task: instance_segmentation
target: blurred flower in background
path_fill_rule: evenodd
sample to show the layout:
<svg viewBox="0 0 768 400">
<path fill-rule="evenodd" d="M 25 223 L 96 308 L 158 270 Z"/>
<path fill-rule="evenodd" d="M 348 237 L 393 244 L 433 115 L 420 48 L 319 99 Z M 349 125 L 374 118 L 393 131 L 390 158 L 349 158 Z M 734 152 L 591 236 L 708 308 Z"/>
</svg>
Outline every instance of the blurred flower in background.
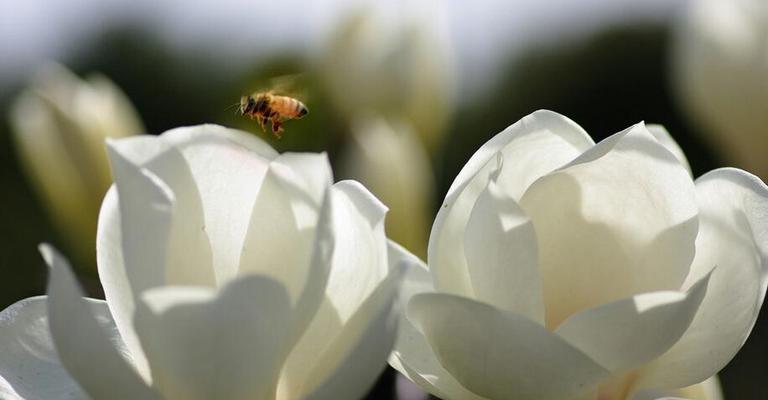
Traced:
<svg viewBox="0 0 768 400">
<path fill-rule="evenodd" d="M 395 11 L 373 6 L 350 12 L 329 35 L 329 42 L 319 56 L 317 67 L 336 107 L 347 115 L 356 116 L 363 112 L 373 113 L 383 117 L 394 117 L 408 121 L 427 148 L 432 149 L 440 143 L 454 106 L 455 80 L 453 60 L 448 44 L 445 22 L 440 13 L 441 8 L 438 3 L 426 2 L 435 6 L 403 5 Z"/>
<path fill-rule="evenodd" d="M 340 163 L 340 174 L 361 180 L 391 208 L 386 231 L 391 237 L 422 257 L 426 256 L 426 240 L 430 224 L 433 199 L 434 175 L 431 165 L 432 156 L 441 144 L 454 108 L 455 82 L 453 61 L 439 7 L 403 7 L 394 15 L 388 15 L 379 7 L 371 6 L 350 13 L 329 36 L 329 42 L 317 61 L 317 70 L 332 102 L 350 127 L 351 137 Z"/>
<path fill-rule="evenodd" d="M 684 16 L 677 24 L 672 51 L 672 84 L 688 116 L 731 164 L 748 169 L 764 178 L 768 178 L 768 4 L 763 0 L 691 0 Z"/>
<path fill-rule="evenodd" d="M 428 155 L 408 124 L 404 122 L 394 125 L 389 123 L 383 118 L 361 119 L 353 126 L 350 141 L 339 162 L 339 168 L 347 173 L 348 177 L 365 183 L 390 209 L 387 219 L 387 234 L 398 242 L 423 258 L 425 257 L 429 230 L 432 222 L 432 200 L 434 193 L 434 181 Z"/>
<path fill-rule="evenodd" d="M 85 80 L 79 78 L 59 64 L 49 64 L 34 74 L 30 87 L 22 92 L 11 107 L 9 117 L 19 157 L 27 173 L 69 253 L 78 265 L 95 272 L 95 242 L 98 211 L 103 197 L 112 181 L 104 143 L 106 137 L 117 138 L 143 133 L 143 128 L 137 113 L 122 91 L 106 77 L 97 74 Z"/>
</svg>

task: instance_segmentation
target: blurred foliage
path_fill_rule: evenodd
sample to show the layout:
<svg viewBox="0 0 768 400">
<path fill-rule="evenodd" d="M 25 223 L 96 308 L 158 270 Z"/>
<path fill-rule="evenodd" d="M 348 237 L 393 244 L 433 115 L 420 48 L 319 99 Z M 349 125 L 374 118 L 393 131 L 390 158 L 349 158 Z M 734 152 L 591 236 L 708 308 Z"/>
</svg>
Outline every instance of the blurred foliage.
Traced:
<svg viewBox="0 0 768 400">
<path fill-rule="evenodd" d="M 583 126 L 596 141 L 642 120 L 663 124 L 682 147 L 689 159 L 695 176 L 720 165 L 710 149 L 696 138 L 673 102 L 667 79 L 669 31 L 665 26 L 629 26 L 606 30 L 582 41 L 546 45 L 538 44 L 512 58 L 503 69 L 503 78 L 475 102 L 461 104 L 454 114 L 450 129 L 434 158 L 438 176 L 436 196 L 433 205 L 436 209 L 453 179 L 467 160 L 485 141 L 522 117 L 539 108 L 547 108 L 564 114 Z M 203 49 L 182 54 L 149 32 L 133 27 L 121 27 L 105 33 L 63 62 L 79 74 L 95 71 L 105 74 L 124 90 L 135 105 L 150 134 L 157 134 L 174 127 L 214 122 L 247 130 L 261 136 L 280 151 L 328 151 L 332 160 L 342 151 L 343 138 L 351 129 L 332 107 L 321 86 L 312 81 L 312 71 L 305 71 L 307 62 L 297 55 L 253 54 L 253 67 L 234 74 L 226 61 Z M 0 224 L 3 230 L 0 246 L 0 307 L 4 308 L 18 299 L 43 293 L 46 274 L 36 248 L 39 241 L 57 242 L 36 199 L 20 171 L 5 121 L 8 99 L 0 99 L 0 180 L 3 190 Z M 262 133 L 255 122 L 236 115 L 227 107 L 261 86 L 270 77 L 299 72 L 309 73 L 307 104 L 311 111 L 307 118 L 288 122 L 282 141 L 272 138 L 270 133 Z M 726 398 L 760 398 L 764 390 L 760 377 L 768 375 L 768 334 L 764 315 L 743 349 L 721 375 Z M 393 398 L 391 370 L 379 383 L 370 398 Z"/>
</svg>

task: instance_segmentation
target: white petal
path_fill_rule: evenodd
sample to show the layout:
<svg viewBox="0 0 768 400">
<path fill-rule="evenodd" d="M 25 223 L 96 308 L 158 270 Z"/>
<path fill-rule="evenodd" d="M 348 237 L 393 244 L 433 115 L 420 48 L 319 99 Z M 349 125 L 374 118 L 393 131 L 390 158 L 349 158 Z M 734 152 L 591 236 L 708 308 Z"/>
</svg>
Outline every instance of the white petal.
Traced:
<svg viewBox="0 0 768 400">
<path fill-rule="evenodd" d="M 331 167 L 326 153 L 294 153 L 288 152 L 282 154 L 274 160 L 283 165 L 290 167 L 291 171 L 296 177 L 283 177 L 296 185 L 301 185 L 305 195 L 309 196 L 312 200 L 313 204 L 319 205 L 323 199 L 323 196 L 327 187 L 333 184 L 333 177 Z M 293 189 L 299 189 L 298 186 Z"/>
<path fill-rule="evenodd" d="M 178 149 L 187 161 L 198 188 L 203 208 L 206 231 L 210 240 L 214 270 L 219 284 L 233 278 L 237 272 L 244 239 L 248 228 L 254 202 L 269 162 L 277 153 L 261 140 L 251 134 L 215 125 L 202 125 L 198 126 L 173 129 L 161 134 L 160 138 Z"/>
<path fill-rule="evenodd" d="M 136 296 L 143 290 L 165 284 L 169 237 L 172 223 L 174 197 L 167 185 L 151 172 L 136 165 L 122 155 L 111 143 L 107 145 L 116 184 L 107 193 L 100 212 L 97 236 L 97 260 L 99 273 L 109 307 L 124 340 L 133 355 L 140 372 L 145 378 L 149 378 L 147 364 L 135 334 L 132 321 Z"/>
<path fill-rule="evenodd" d="M 41 245 L 40 250 L 50 267 L 48 312 L 51 336 L 63 365 L 92 398 L 151 399 L 160 399 L 157 395 L 141 378 L 125 348 L 107 309 L 102 301 L 82 298 L 82 293 L 68 264 L 51 246 Z"/>
<path fill-rule="evenodd" d="M 363 302 L 388 275 L 389 269 L 387 258 L 387 242 L 384 230 L 384 219 L 388 209 L 357 181 L 342 181 L 333 185 L 333 189 L 330 193 L 336 203 L 334 211 L 336 244 L 326 294 L 343 322 L 347 321 Z"/>
<path fill-rule="evenodd" d="M 435 220 L 430 237 L 428 260 L 437 287 L 440 291 L 471 296 L 472 292 L 464 255 L 464 236 L 465 228 L 475 201 L 487 184 L 490 174 L 501 166 L 497 161 L 499 152 L 506 162 L 498 180 L 505 193 L 517 200 L 533 181 L 570 161 L 594 144 L 586 133 L 572 121 L 561 115 L 550 111 L 540 110 L 525 117 L 488 141 L 473 155 L 453 182 Z"/>
<path fill-rule="evenodd" d="M 445 399 L 455 399 L 478 400 L 483 398 L 474 394 L 462 386 L 440 364 L 422 333 L 418 331 L 408 319 L 405 311 L 408 303 L 412 296 L 421 293 L 434 292 L 431 277 L 427 268 L 421 261 L 406 271 L 403 283 L 400 290 L 400 301 L 402 305 L 402 310 L 398 324 L 398 337 L 389 360 L 391 366 L 426 391 L 435 396 Z M 396 249 L 394 246 L 390 246 L 390 258 Z"/>
<path fill-rule="evenodd" d="M 564 167 L 536 181 L 523 196 L 520 205 L 532 220 L 537 237 L 546 311 L 546 325 L 552 329 L 577 311 L 641 293 L 662 290 L 678 290 L 684 279 L 693 258 L 698 219 L 694 185 L 688 173 L 668 150 L 657 142 L 641 123 L 606 139 Z"/>
<path fill-rule="evenodd" d="M 675 344 L 689 326 L 706 293 L 709 274 L 695 284 L 687 293 L 672 291 L 645 293 L 592 308 L 573 315 L 564 321 L 555 332 L 604 367 L 614 373 L 620 373 L 639 366 L 659 356 Z"/>
<path fill-rule="evenodd" d="M 503 193 L 493 179 L 478 198 L 468 221 L 464 238 L 464 242 L 468 272 L 473 291 L 473 299 L 493 305 L 500 309 L 517 313 L 542 324 L 544 320 L 544 303 L 538 266 L 538 253 L 535 233 L 531 222 L 514 199 Z"/>
<path fill-rule="evenodd" d="M 186 155 L 187 147 L 192 146 L 196 143 L 211 144 L 223 144 L 229 142 L 245 149 L 265 159 L 270 160 L 278 156 L 278 152 L 272 148 L 269 144 L 254 134 L 213 124 L 204 124 L 196 126 L 176 128 L 166 131 L 160 137 L 175 147 L 182 148 Z"/>
<path fill-rule="evenodd" d="M 167 284 L 215 286 L 216 282 L 212 265 L 212 258 L 210 244 L 206 232 L 200 196 L 189 166 L 179 150 L 169 145 L 159 137 L 149 136 L 136 136 L 129 138 L 109 142 L 110 150 L 118 153 L 133 164 L 149 171 L 159 178 L 172 191 L 174 199 L 172 219 L 168 244 L 165 275 Z"/>
<path fill-rule="evenodd" d="M 415 255 L 399 244 L 388 238 L 387 243 L 387 254 L 390 271 L 398 267 L 403 264 L 406 268 L 399 292 L 399 302 L 404 310 L 413 295 L 425 292 L 435 292 L 428 269 L 425 263 Z M 403 312 L 400 319 L 407 322 L 407 318 Z"/>
<path fill-rule="evenodd" d="M 688 161 L 684 153 L 678 144 L 669 133 L 664 126 L 656 124 L 648 124 L 647 127 L 648 131 L 653 135 L 656 140 L 672 153 L 681 165 L 692 175 L 691 169 Z"/>
<path fill-rule="evenodd" d="M 48 320 L 47 299 L 44 295 L 22 300 L 0 312 L 0 386 L 0 398 L 11 400 L 84 400 L 88 398 L 79 385 L 66 370 L 61 363 L 50 335 Z M 93 302 L 94 308 L 99 307 L 106 309 L 106 304 Z"/>
<path fill-rule="evenodd" d="M 480 173 L 486 164 L 500 151 L 509 162 L 498 179 L 508 184 L 511 195 L 517 200 L 536 179 L 567 163 L 595 144 L 587 133 L 577 124 L 563 115 L 547 110 L 538 110 L 526 116 L 489 140 L 471 157 L 449 189 L 448 196 L 458 192 Z"/>
<path fill-rule="evenodd" d="M 458 296 L 434 293 L 423 293 L 413 297 L 408 308 L 409 317 L 425 336 L 443 367 L 468 389 L 485 397 L 497 399 L 503 398 L 548 400 L 571 398 L 590 392 L 598 382 L 608 376 L 608 372 L 583 353 L 537 323 L 519 315 L 501 311 L 489 305 Z"/>
<path fill-rule="evenodd" d="M 398 288 L 407 267 L 394 268 L 389 275 L 358 308 L 356 312 L 346 322 L 342 329 L 325 349 L 306 379 L 303 392 L 310 394 L 300 397 L 308 399 L 347 399 L 354 400 L 363 398 L 386 366 L 386 362 L 396 338 L 397 330 L 397 320 L 401 310 L 397 301 Z"/>
<path fill-rule="evenodd" d="M 115 150 L 119 151 L 120 155 L 135 165 L 144 166 L 171 148 L 170 145 L 158 137 L 151 135 L 138 135 L 125 138 L 117 139 L 106 139 L 106 141 Z"/>
<path fill-rule="evenodd" d="M 319 209 L 325 192 L 332 182 L 330 166 L 326 154 L 284 154 L 273 160 L 270 164 L 253 207 L 251 219 L 240 258 L 239 275 L 258 273 L 276 279 L 286 287 L 294 304 L 307 282 Z"/>
<path fill-rule="evenodd" d="M 115 179 L 115 186 L 118 193 L 122 245 L 121 249 L 128 278 L 135 293 L 167 282 L 164 275 L 166 266 L 169 235 L 173 216 L 174 196 L 169 187 L 154 174 L 134 164 L 121 155 L 119 151 L 112 143 L 108 143 L 108 150 Z M 100 268 L 110 268 L 113 266 L 104 266 Z"/>
<path fill-rule="evenodd" d="M 693 399 L 714 400 L 723 400 L 723 396 L 718 377 L 714 375 L 703 382 L 677 390 L 683 396 L 689 397 Z"/>
<path fill-rule="evenodd" d="M 136 314 L 136 328 L 152 369 L 154 384 L 167 399 L 245 399 L 254 400 L 274 398 L 278 374 L 288 350 L 287 338 L 291 337 L 291 306 L 285 287 L 272 279 L 256 276 L 249 276 L 235 280 L 223 287 L 218 296 L 209 288 L 168 286 L 149 290 L 142 295 Z"/>
<path fill-rule="evenodd" d="M 710 172 L 699 178 L 696 183 L 697 194 L 700 210 L 700 233 L 696 242 L 696 257 L 685 285 L 704 274 L 713 266 L 717 266 L 711 278 L 707 295 L 690 328 L 675 346 L 650 366 L 640 384 L 644 387 L 678 387 L 692 385 L 711 376 L 724 367 L 741 347 L 749 334 L 756 320 L 766 292 L 768 260 L 768 189 L 759 178 L 738 169 L 719 169 Z"/>
<path fill-rule="evenodd" d="M 333 245 L 325 268 L 329 268 L 324 298 L 318 309 L 307 304 L 298 307 L 298 312 L 304 313 L 308 309 L 317 310 L 303 336 L 292 352 L 284 370 L 281 385 L 281 396 L 296 398 L 295 388 L 303 388 L 313 369 L 324 363 L 322 352 L 340 338 L 357 335 L 356 331 L 347 329 L 347 324 L 388 276 L 387 251 L 383 223 L 386 208 L 361 185 L 353 181 L 343 181 L 331 186 L 327 196 L 328 210 L 326 223 L 320 222 L 317 233 L 319 242 L 325 236 L 328 243 Z M 350 338 L 345 344 L 352 347 L 356 343 Z M 321 266 L 313 265 L 314 270 L 321 271 Z"/>
</svg>

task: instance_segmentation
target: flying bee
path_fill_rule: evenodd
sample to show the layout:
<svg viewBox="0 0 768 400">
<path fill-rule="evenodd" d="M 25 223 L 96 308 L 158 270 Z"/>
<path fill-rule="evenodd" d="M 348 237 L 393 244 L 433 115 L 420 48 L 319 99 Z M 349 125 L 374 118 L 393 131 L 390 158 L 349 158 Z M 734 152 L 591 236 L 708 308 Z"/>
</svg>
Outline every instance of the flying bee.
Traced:
<svg viewBox="0 0 768 400">
<path fill-rule="evenodd" d="M 259 92 L 246 96 L 242 96 L 239 104 L 238 113 L 245 116 L 257 120 L 262 130 L 265 131 L 265 126 L 267 122 L 271 123 L 272 133 L 279 139 L 282 135 L 283 129 L 282 125 L 284 121 L 294 119 L 299 119 L 308 114 L 308 108 L 300 100 L 287 96 L 274 94 L 271 90 L 267 92 Z"/>
</svg>

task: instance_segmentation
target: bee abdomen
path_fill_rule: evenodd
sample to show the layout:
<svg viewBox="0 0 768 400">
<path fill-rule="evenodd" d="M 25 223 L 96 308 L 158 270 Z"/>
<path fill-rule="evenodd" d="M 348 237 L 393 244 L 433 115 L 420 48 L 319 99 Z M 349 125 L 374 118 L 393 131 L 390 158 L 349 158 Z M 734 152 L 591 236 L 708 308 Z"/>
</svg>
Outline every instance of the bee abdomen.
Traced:
<svg viewBox="0 0 768 400">
<path fill-rule="evenodd" d="M 278 113 L 288 118 L 299 118 L 307 113 L 306 106 L 298 100 L 290 97 L 284 96 L 276 96 L 275 101 L 273 105 L 273 109 Z"/>
</svg>

